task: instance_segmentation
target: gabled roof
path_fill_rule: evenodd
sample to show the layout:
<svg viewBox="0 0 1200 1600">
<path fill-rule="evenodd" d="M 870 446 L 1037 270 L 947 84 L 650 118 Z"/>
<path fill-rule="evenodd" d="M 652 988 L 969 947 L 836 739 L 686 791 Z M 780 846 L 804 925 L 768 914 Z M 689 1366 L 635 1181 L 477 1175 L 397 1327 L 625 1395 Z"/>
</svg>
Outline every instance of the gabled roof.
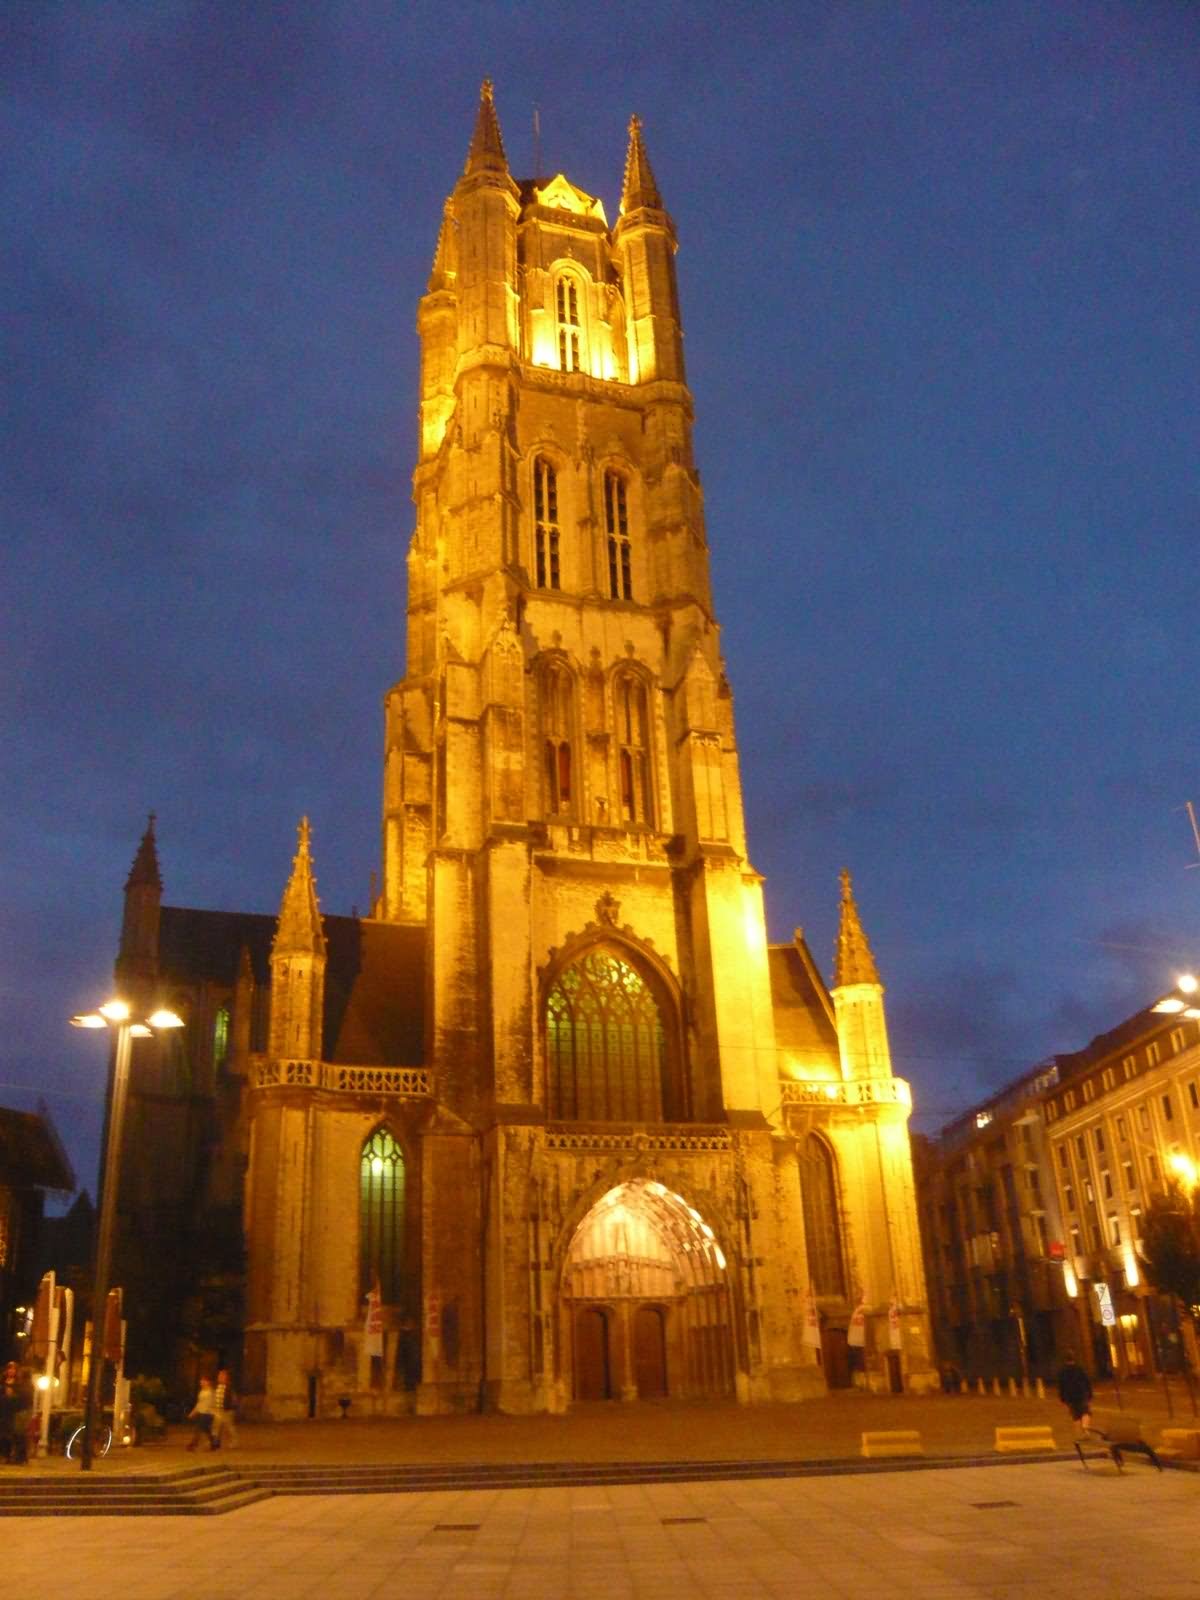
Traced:
<svg viewBox="0 0 1200 1600">
<path fill-rule="evenodd" d="M 802 1077 L 817 1068 L 828 1066 L 840 1067 L 840 1056 L 831 1003 L 805 945 L 799 938 L 794 943 L 769 947 L 768 955 L 777 1048 L 792 1057 Z"/>
<path fill-rule="evenodd" d="M 270 954 L 277 921 L 275 915 L 215 911 L 163 906 L 160 915 L 159 942 L 159 967 L 165 979 L 182 982 L 211 983 L 232 987 L 237 975 L 240 952 L 243 945 L 248 949 L 256 983 L 267 984 L 270 977 Z"/>
<path fill-rule="evenodd" d="M 0 1108 L 0 1185 L 16 1189 L 36 1188 L 70 1192 L 75 1189 L 75 1176 L 47 1114 Z"/>
</svg>

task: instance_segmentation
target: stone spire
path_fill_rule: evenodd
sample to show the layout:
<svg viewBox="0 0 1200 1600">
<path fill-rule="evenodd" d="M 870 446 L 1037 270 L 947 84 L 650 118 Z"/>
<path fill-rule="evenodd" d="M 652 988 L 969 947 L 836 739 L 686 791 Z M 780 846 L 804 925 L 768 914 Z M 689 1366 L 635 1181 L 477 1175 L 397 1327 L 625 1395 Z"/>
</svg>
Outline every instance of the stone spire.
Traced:
<svg viewBox="0 0 1200 1600">
<path fill-rule="evenodd" d="M 136 1000 L 142 998 L 143 988 L 156 980 L 158 972 L 158 953 L 162 882 L 156 848 L 154 812 L 150 814 L 125 884 L 121 937 L 114 971 L 118 987 Z"/>
<path fill-rule="evenodd" d="M 324 956 L 326 948 L 322 929 L 310 848 L 311 831 L 308 817 L 303 817 L 299 825 L 297 853 L 294 857 L 291 875 L 284 892 L 272 951 L 273 955 L 307 954 Z"/>
<path fill-rule="evenodd" d="M 647 155 L 642 135 L 640 117 L 632 115 L 629 125 L 629 141 L 625 166 L 621 207 L 623 215 L 641 208 L 664 209 L 656 180 Z"/>
<path fill-rule="evenodd" d="M 151 888 L 161 892 L 162 882 L 156 848 L 155 827 L 156 815 L 152 811 L 148 816 L 147 824 L 136 853 L 125 886 L 126 892 L 136 888 Z"/>
<path fill-rule="evenodd" d="M 490 78 L 484 78 L 481 88 L 479 110 L 464 170 L 464 176 L 490 171 L 507 174 L 508 166 L 493 97 L 493 86 Z"/>
<path fill-rule="evenodd" d="M 841 914 L 835 954 L 834 987 L 840 987 L 866 983 L 878 985 L 880 981 L 872 952 L 862 925 L 852 889 L 850 874 L 846 869 L 841 872 Z"/>
</svg>

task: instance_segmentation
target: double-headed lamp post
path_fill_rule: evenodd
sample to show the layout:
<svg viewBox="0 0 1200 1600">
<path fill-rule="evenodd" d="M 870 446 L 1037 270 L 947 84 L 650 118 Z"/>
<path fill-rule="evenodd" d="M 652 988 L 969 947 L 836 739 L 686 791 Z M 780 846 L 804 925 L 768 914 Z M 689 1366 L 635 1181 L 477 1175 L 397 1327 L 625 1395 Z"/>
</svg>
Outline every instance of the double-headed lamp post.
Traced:
<svg viewBox="0 0 1200 1600">
<path fill-rule="evenodd" d="M 70 1025 L 87 1029 L 115 1029 L 116 1039 L 113 1081 L 104 1160 L 100 1215 L 93 1280 L 92 1348 L 84 1406 L 84 1428 L 80 1462 L 82 1470 L 92 1470 L 95 1422 L 98 1415 L 104 1357 L 105 1326 L 119 1186 L 123 1126 L 133 1037 L 150 1037 L 154 1032 L 184 1026 L 181 1018 L 171 1010 L 158 1009 L 143 1020 L 135 1019 L 128 1002 L 112 998 L 93 1012 L 72 1016 Z"/>
</svg>

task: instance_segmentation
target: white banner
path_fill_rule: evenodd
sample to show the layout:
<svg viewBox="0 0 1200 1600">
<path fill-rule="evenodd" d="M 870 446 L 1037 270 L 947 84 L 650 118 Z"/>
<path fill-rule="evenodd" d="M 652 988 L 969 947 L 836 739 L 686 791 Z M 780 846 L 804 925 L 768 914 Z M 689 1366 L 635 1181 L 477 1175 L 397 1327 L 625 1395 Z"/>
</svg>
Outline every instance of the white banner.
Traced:
<svg viewBox="0 0 1200 1600">
<path fill-rule="evenodd" d="M 852 1348 L 865 1348 L 866 1308 L 865 1302 L 860 1302 L 855 1309 L 850 1320 L 847 1337 L 848 1346 Z"/>
<path fill-rule="evenodd" d="M 889 1327 L 889 1344 L 892 1349 L 898 1350 L 902 1349 L 902 1339 L 900 1315 L 897 1301 L 893 1299 L 889 1305 L 888 1317 Z"/>
<path fill-rule="evenodd" d="M 810 1281 L 807 1292 L 803 1333 L 803 1343 L 814 1348 L 820 1349 L 822 1341 L 819 1316 L 816 1304 L 813 1287 Z"/>
</svg>

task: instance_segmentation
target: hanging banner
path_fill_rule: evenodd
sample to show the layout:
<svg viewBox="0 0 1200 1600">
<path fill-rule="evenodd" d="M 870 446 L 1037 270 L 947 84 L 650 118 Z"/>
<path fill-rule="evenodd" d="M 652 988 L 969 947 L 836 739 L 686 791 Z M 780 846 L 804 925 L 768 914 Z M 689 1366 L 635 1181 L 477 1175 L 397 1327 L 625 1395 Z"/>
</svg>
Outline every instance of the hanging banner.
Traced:
<svg viewBox="0 0 1200 1600">
<path fill-rule="evenodd" d="M 803 1344 L 820 1349 L 822 1342 L 819 1316 L 816 1304 L 814 1289 L 810 1281 L 807 1292 L 803 1333 Z"/>
<path fill-rule="evenodd" d="M 118 1364 L 123 1360 L 124 1348 L 123 1292 L 120 1287 L 115 1287 L 109 1291 L 105 1310 L 103 1347 L 103 1358 Z"/>
<path fill-rule="evenodd" d="M 377 1276 L 372 1288 L 368 1293 L 365 1326 L 364 1351 L 370 1357 L 383 1357 L 383 1328 L 381 1287 Z"/>
<path fill-rule="evenodd" d="M 847 1345 L 852 1348 L 865 1348 L 866 1318 L 866 1305 L 864 1301 L 860 1301 L 853 1313 L 850 1320 L 847 1337 Z"/>
<path fill-rule="evenodd" d="M 891 1349 L 898 1350 L 902 1349 L 902 1340 L 900 1314 L 897 1301 L 893 1298 L 889 1305 L 888 1315 L 889 1331 L 889 1344 Z"/>
</svg>

